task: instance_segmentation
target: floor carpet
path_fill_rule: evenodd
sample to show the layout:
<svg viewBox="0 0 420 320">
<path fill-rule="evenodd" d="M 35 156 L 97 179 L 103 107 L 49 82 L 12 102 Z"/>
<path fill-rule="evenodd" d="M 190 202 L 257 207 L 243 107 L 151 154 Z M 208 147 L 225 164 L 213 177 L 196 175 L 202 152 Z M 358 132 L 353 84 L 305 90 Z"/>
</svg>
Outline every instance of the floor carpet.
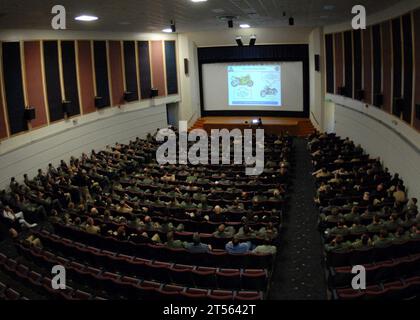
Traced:
<svg viewBox="0 0 420 320">
<path fill-rule="evenodd" d="M 312 166 L 305 139 L 295 139 L 294 143 L 295 155 L 295 168 L 292 186 L 293 188 L 288 209 L 285 216 L 281 239 L 269 295 L 269 299 L 278 300 L 321 300 L 327 298 L 327 289 L 323 264 L 323 251 L 319 232 L 317 228 L 319 212 L 313 202 L 315 186 L 312 174 Z"/>
</svg>

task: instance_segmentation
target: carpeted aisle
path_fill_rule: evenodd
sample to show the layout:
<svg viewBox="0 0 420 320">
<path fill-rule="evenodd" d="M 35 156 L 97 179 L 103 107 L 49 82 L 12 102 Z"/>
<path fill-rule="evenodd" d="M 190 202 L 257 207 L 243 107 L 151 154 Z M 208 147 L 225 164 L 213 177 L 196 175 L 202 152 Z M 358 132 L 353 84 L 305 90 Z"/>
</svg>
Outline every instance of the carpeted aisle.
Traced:
<svg viewBox="0 0 420 320">
<path fill-rule="evenodd" d="M 289 209 L 285 215 L 284 228 L 282 231 L 282 235 L 270 292 L 268 298 L 274 300 L 315 300 L 326 299 L 326 289 L 325 272 L 322 263 L 322 246 L 319 232 L 317 228 L 318 218 L 318 209 L 314 206 L 313 199 L 315 190 L 313 177 L 311 176 L 312 166 L 309 153 L 306 147 L 306 140 L 298 138 L 294 140 L 295 156 L 295 165 L 293 183 L 293 190 L 291 196 Z"/>
</svg>

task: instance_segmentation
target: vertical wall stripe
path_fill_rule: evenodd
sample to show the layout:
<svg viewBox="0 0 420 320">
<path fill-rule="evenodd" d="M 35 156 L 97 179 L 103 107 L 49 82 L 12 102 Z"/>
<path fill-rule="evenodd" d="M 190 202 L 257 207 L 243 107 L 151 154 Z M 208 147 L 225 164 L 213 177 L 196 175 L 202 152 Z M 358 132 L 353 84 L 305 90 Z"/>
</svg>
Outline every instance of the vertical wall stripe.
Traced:
<svg viewBox="0 0 420 320">
<path fill-rule="evenodd" d="M 140 77 L 140 73 L 139 54 L 139 47 L 137 44 L 137 42 L 134 42 L 135 50 L 135 59 L 136 73 L 137 91 L 137 96 L 138 100 L 140 100 L 141 90 Z"/>
<path fill-rule="evenodd" d="M 43 41 L 43 55 L 45 71 L 46 86 L 47 92 L 49 113 L 50 121 L 53 122 L 60 120 L 64 118 L 62 103 L 63 98 L 62 93 L 61 79 L 59 63 L 59 53 L 58 51 L 59 47 L 57 41 Z"/>
<path fill-rule="evenodd" d="M 420 130 L 420 110 L 417 110 L 417 105 L 420 105 L 420 8 L 413 13 L 414 35 L 415 47 L 414 51 L 415 51 L 415 95 L 414 101 L 415 105 L 415 110 L 413 118 L 413 123 L 414 127 Z M 419 113 L 416 112 L 419 111 Z"/>
<path fill-rule="evenodd" d="M 344 64 L 343 57 L 343 40 L 342 33 L 337 33 L 334 35 L 335 41 L 335 83 L 336 81 L 335 86 L 336 92 L 339 87 L 343 87 L 344 85 L 343 79 L 344 75 L 343 68 Z"/>
<path fill-rule="evenodd" d="M 79 97 L 77 77 L 76 52 L 75 42 L 73 41 L 61 41 L 60 45 L 61 51 L 61 58 L 63 78 L 64 89 L 66 100 L 70 101 L 68 116 L 72 116 L 79 115 L 80 113 Z"/>
<path fill-rule="evenodd" d="M 41 62 L 42 80 L 43 92 L 44 98 L 45 112 L 48 124 L 50 123 L 50 119 L 48 101 L 47 89 L 46 78 L 45 70 L 44 57 L 44 48 L 43 41 L 40 42 Z"/>
<path fill-rule="evenodd" d="M 113 97 L 112 82 L 112 74 L 110 58 L 109 51 L 109 41 L 107 41 L 105 42 L 106 46 L 106 55 L 107 61 L 108 75 L 108 81 L 110 100 L 110 105 L 111 107 L 115 105 L 113 103 L 114 99 Z"/>
<path fill-rule="evenodd" d="M 369 26 L 367 29 L 362 31 L 363 37 L 363 81 L 364 85 L 365 97 L 364 101 L 369 104 L 372 104 L 372 97 L 373 93 L 372 86 L 372 65 L 371 46 L 372 48 L 371 39 L 371 29 Z"/>
<path fill-rule="evenodd" d="M 163 45 L 162 41 L 151 41 L 151 55 L 152 75 L 153 87 L 159 89 L 159 96 L 166 96 L 166 88 L 165 77 L 164 62 L 163 49 Z"/>
<path fill-rule="evenodd" d="M 138 100 L 138 72 L 137 61 L 136 46 L 134 41 L 124 41 L 123 46 L 123 53 L 124 63 L 123 68 L 125 76 L 125 90 L 133 94 L 132 95 L 134 100 Z"/>
<path fill-rule="evenodd" d="M 361 30 L 354 30 L 353 33 L 353 46 L 354 76 L 354 97 L 357 98 L 358 96 L 358 92 L 362 90 L 362 66 L 363 62 L 362 57 L 362 47 Z"/>
<path fill-rule="evenodd" d="M 63 73 L 62 53 L 61 41 L 62 40 L 58 40 L 58 59 L 59 67 L 60 83 L 62 99 L 65 100 L 67 100 L 65 88 Z"/>
<path fill-rule="evenodd" d="M 21 69 L 20 71 L 22 75 L 22 84 L 24 100 L 24 104 L 25 108 L 28 106 L 28 100 L 26 86 L 26 71 L 24 49 L 24 42 L 22 41 L 20 41 L 20 51 Z M 32 124 L 28 123 L 28 126 L 31 127 L 31 125 Z"/>
<path fill-rule="evenodd" d="M 43 77 L 42 72 L 42 67 L 41 45 L 40 41 L 28 41 L 23 43 L 24 50 L 26 91 L 27 97 L 27 105 L 36 109 L 36 118 L 30 122 L 33 128 L 44 126 L 48 123 L 45 101 L 45 94 Z"/>
<path fill-rule="evenodd" d="M 391 23 L 388 21 L 381 24 L 382 40 L 382 60 L 383 82 L 383 90 L 384 102 L 383 109 L 391 114 L 392 106 L 392 64 L 391 31 Z"/>
<path fill-rule="evenodd" d="M 25 103 L 24 98 L 22 72 L 22 66 L 20 46 L 20 42 L 2 42 L 3 54 L 2 53 L 3 72 L 3 76 L 8 117 L 8 121 L 10 128 L 10 134 L 13 135 L 28 130 L 27 122 L 24 118 Z"/>
<path fill-rule="evenodd" d="M 0 41 L 0 140 L 4 139 L 5 138 L 9 135 L 8 129 L 7 118 L 7 113 L 5 105 L 4 85 L 3 84 L 3 76 L 2 57 L 2 45 Z"/>
<path fill-rule="evenodd" d="M 410 124 L 411 124 L 412 120 L 412 109 L 413 87 L 413 52 L 412 31 L 411 14 L 407 14 L 402 17 L 403 46 L 404 57 L 403 64 L 404 62 L 403 68 L 404 72 L 403 73 L 404 80 L 403 81 L 403 95 L 404 101 L 403 120 Z"/>
<path fill-rule="evenodd" d="M 111 102 L 110 97 L 110 92 L 108 64 L 107 44 L 106 41 L 93 41 L 94 55 L 95 78 L 96 88 L 96 94 L 98 97 L 102 97 L 103 106 L 110 106 Z"/>
<path fill-rule="evenodd" d="M 82 115 L 84 114 L 82 104 L 81 93 L 80 82 L 80 78 L 79 59 L 79 52 L 78 41 L 75 41 L 74 43 L 75 47 L 75 51 L 76 69 L 77 84 L 78 96 L 78 100 L 80 111 L 80 115 Z"/>
<path fill-rule="evenodd" d="M 394 99 L 402 97 L 402 61 L 401 42 L 402 44 L 401 37 L 401 27 L 400 18 L 395 18 L 397 19 L 392 20 L 392 28 L 393 50 L 393 106 L 392 111 L 394 115 L 397 115 L 396 105 L 395 104 Z"/>
<path fill-rule="evenodd" d="M 334 54 L 333 35 L 329 34 L 325 36 L 325 64 L 324 62 L 326 73 L 326 91 L 329 93 L 333 94 L 335 93 L 334 86 L 335 88 L 334 79 Z"/>
<path fill-rule="evenodd" d="M 126 73 L 125 62 L 124 45 L 124 41 L 120 41 L 120 43 L 121 55 L 120 53 L 121 59 L 122 70 L 123 80 L 123 86 L 124 92 L 127 92 L 126 79 Z"/>
<path fill-rule="evenodd" d="M 141 99 L 150 99 L 150 93 L 152 86 L 151 62 L 150 59 L 150 43 L 147 41 L 139 41 L 138 44 L 139 73 L 140 79 Z"/>
<path fill-rule="evenodd" d="M 372 45 L 373 67 L 373 92 L 374 96 L 382 93 L 382 63 L 381 58 L 382 54 L 381 45 L 381 32 L 380 25 L 377 24 L 372 27 L 372 39 L 373 47 Z"/>
<path fill-rule="evenodd" d="M 165 62 L 166 71 L 167 93 L 170 94 L 174 94 L 178 93 L 178 77 L 177 68 L 176 45 L 176 41 L 165 41 Z"/>
<path fill-rule="evenodd" d="M 81 106 L 84 114 L 92 113 L 96 110 L 94 102 L 95 93 L 94 82 L 94 74 L 92 51 L 91 41 L 78 41 L 78 62 L 79 76 L 80 88 Z"/>
<path fill-rule="evenodd" d="M 353 60 L 352 35 L 351 31 L 347 31 L 343 34 L 344 40 L 344 58 L 345 78 L 346 96 L 352 98 L 353 96 Z"/>
<path fill-rule="evenodd" d="M 109 41 L 108 46 L 109 44 L 109 50 L 108 52 L 109 56 L 110 72 L 111 79 L 112 105 L 114 106 L 118 106 L 125 103 L 123 98 L 124 96 L 124 88 L 123 69 L 121 57 L 121 41 Z"/>
</svg>

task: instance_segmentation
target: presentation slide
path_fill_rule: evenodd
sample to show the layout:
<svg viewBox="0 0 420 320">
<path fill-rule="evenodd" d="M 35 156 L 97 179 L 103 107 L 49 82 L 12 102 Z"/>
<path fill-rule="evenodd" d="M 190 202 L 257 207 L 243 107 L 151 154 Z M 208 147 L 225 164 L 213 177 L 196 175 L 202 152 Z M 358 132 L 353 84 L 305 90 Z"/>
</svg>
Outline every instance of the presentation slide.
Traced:
<svg viewBox="0 0 420 320">
<path fill-rule="evenodd" d="M 243 62 L 211 63 L 202 65 L 203 108 L 207 111 L 280 111 L 303 112 L 304 109 L 303 62 L 268 62 Z"/>
<path fill-rule="evenodd" d="M 229 106 L 281 106 L 281 65 L 231 65 L 227 67 L 228 79 L 228 86 Z"/>
</svg>

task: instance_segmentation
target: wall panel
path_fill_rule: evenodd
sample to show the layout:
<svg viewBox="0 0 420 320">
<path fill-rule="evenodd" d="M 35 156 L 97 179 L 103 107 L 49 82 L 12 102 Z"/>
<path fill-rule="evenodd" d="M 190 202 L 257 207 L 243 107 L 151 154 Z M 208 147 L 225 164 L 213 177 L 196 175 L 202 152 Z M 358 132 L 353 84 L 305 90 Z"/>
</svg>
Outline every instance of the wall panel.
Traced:
<svg viewBox="0 0 420 320">
<path fill-rule="evenodd" d="M 164 60 L 163 45 L 162 41 L 151 41 L 151 61 L 152 77 L 152 81 L 153 87 L 159 89 L 159 96 L 166 96 L 166 86 L 165 73 Z"/>
<path fill-rule="evenodd" d="M 373 92 L 374 96 L 378 94 L 382 94 L 382 61 L 381 38 L 381 32 L 380 25 L 374 25 L 372 28 L 372 41 L 373 49 L 372 47 L 373 65 Z M 382 107 L 378 105 L 377 107 Z"/>
<path fill-rule="evenodd" d="M 415 100 L 415 105 L 420 105 L 420 9 L 414 12 L 414 17 L 413 21 L 414 27 L 415 52 L 415 97 L 414 102 Z M 413 124 L 416 129 L 420 131 L 420 114 L 417 114 L 416 110 L 414 110 L 415 113 L 413 118 L 414 118 Z"/>
<path fill-rule="evenodd" d="M 108 67 L 107 50 L 106 45 L 106 41 L 94 41 L 93 45 L 94 57 L 95 83 L 96 81 L 96 93 L 98 97 L 102 97 L 102 102 L 103 106 L 110 106 L 111 104 L 110 99 L 110 95 Z"/>
<path fill-rule="evenodd" d="M 48 122 L 47 115 L 44 92 L 44 85 L 42 73 L 41 41 L 28 41 L 24 43 L 25 75 L 25 81 L 28 106 L 34 107 L 36 111 L 36 118 L 30 122 L 33 129 L 39 127 L 46 125 Z"/>
<path fill-rule="evenodd" d="M 167 89 L 167 93 L 170 94 L 177 94 L 178 92 L 178 84 L 177 69 L 176 46 L 176 42 L 174 41 L 165 41 L 165 51 L 166 67 Z"/>
<path fill-rule="evenodd" d="M 69 106 L 68 116 L 74 116 L 80 114 L 80 108 L 78 87 L 77 74 L 75 43 L 74 41 L 61 41 L 61 55 L 62 59 L 63 81 L 64 85 L 65 99 L 71 102 Z"/>
<path fill-rule="evenodd" d="M 362 46 L 361 31 L 359 30 L 354 30 L 353 33 L 353 54 L 354 60 L 353 58 L 354 64 L 354 88 L 355 98 L 356 98 L 359 91 L 362 90 Z"/>
<path fill-rule="evenodd" d="M 132 93 L 134 100 L 138 100 L 139 95 L 138 94 L 137 66 L 136 59 L 136 54 L 135 41 L 123 41 L 124 55 L 124 62 L 125 78 L 125 82 L 126 90 Z"/>
<path fill-rule="evenodd" d="M 26 120 L 24 118 L 25 101 L 23 88 L 22 69 L 22 64 L 20 52 L 20 42 L 2 42 L 3 76 L 5 93 L 5 97 L 8 114 L 8 120 L 10 132 L 11 135 L 25 131 L 28 129 Z"/>
<path fill-rule="evenodd" d="M 392 28 L 393 50 L 393 106 L 392 110 L 393 114 L 399 116 L 396 108 L 395 98 L 401 98 L 403 93 L 402 90 L 402 59 L 401 36 L 401 27 L 400 18 L 395 18 L 397 19 L 392 20 Z"/>
<path fill-rule="evenodd" d="M 151 76 L 150 46 L 148 41 L 139 41 L 138 44 L 138 53 L 139 63 L 138 61 L 139 69 L 140 85 L 141 95 L 141 99 L 150 99 L 150 92 L 152 87 Z"/>
<path fill-rule="evenodd" d="M 403 85 L 404 83 L 403 90 L 404 105 L 403 116 L 403 120 L 411 124 L 412 109 L 413 93 L 413 48 L 411 14 L 407 14 L 402 17 L 403 48 L 403 63 L 404 61 L 403 70 Z"/>
<path fill-rule="evenodd" d="M 121 51 L 122 50 L 120 41 L 109 41 L 109 58 L 111 82 L 112 98 L 112 105 L 117 106 L 121 105 L 125 103 L 124 98 L 124 85 L 122 60 Z"/>
<path fill-rule="evenodd" d="M 344 71 L 343 50 L 343 40 L 342 33 L 337 33 L 334 35 L 335 47 L 335 92 L 337 93 L 338 88 L 344 86 Z"/>
<path fill-rule="evenodd" d="M 353 57 L 352 36 L 352 31 L 348 31 L 344 33 L 344 60 L 345 74 L 345 78 L 346 96 L 352 98 L 353 96 Z"/>
<path fill-rule="evenodd" d="M 326 55 L 325 59 L 326 65 L 326 91 L 331 94 L 335 93 L 334 72 L 335 67 L 334 64 L 334 42 L 333 35 L 329 34 L 325 36 L 325 55 Z"/>
<path fill-rule="evenodd" d="M 61 93 L 60 74 L 59 66 L 58 45 L 58 41 L 43 41 L 43 45 L 45 76 L 46 88 L 49 114 L 50 122 L 58 121 L 64 118 L 62 103 L 63 98 Z"/>
<path fill-rule="evenodd" d="M 388 21 L 381 24 L 382 40 L 382 54 L 383 62 L 382 60 L 383 82 L 383 90 L 384 102 L 383 109 L 391 114 L 392 108 L 392 58 L 391 35 L 391 23 Z"/>
<path fill-rule="evenodd" d="M 8 136 L 7 127 L 5 108 L 5 106 L 3 103 L 3 89 L 2 91 L 3 86 L 2 67 L 2 61 L 0 61 L 0 140 L 5 138 Z M 0 42 L 0 57 L 2 57 L 2 46 Z"/>
<path fill-rule="evenodd" d="M 83 114 L 87 114 L 96 111 L 94 100 L 95 94 L 94 82 L 93 73 L 93 63 L 92 54 L 91 41 L 78 41 L 78 65 L 79 71 L 80 93 L 81 100 L 82 106 L 81 106 Z"/>
<path fill-rule="evenodd" d="M 108 109 L 103 111 L 110 115 L 85 124 L 73 127 L 40 139 L 35 139 L 29 143 L 21 147 L 1 155 L 0 168 L 0 188 L 6 187 L 9 184 L 11 176 L 20 177 L 26 172 L 30 177 L 36 175 L 37 168 L 44 168 L 49 162 L 57 166 L 61 159 L 68 161 L 71 156 L 79 157 L 83 152 L 88 153 L 92 150 L 101 150 L 107 145 L 112 145 L 116 142 L 127 143 L 137 137 L 145 137 L 147 133 L 151 133 L 155 132 L 156 128 L 162 128 L 167 126 L 166 104 L 161 104 L 152 107 L 137 109 L 129 111 L 123 111 Z"/>
<path fill-rule="evenodd" d="M 363 88 L 365 92 L 365 97 L 364 101 L 368 103 L 368 104 L 372 104 L 372 54 L 371 33 L 371 29 L 369 26 L 367 29 L 362 31 L 363 41 Z"/>
</svg>

